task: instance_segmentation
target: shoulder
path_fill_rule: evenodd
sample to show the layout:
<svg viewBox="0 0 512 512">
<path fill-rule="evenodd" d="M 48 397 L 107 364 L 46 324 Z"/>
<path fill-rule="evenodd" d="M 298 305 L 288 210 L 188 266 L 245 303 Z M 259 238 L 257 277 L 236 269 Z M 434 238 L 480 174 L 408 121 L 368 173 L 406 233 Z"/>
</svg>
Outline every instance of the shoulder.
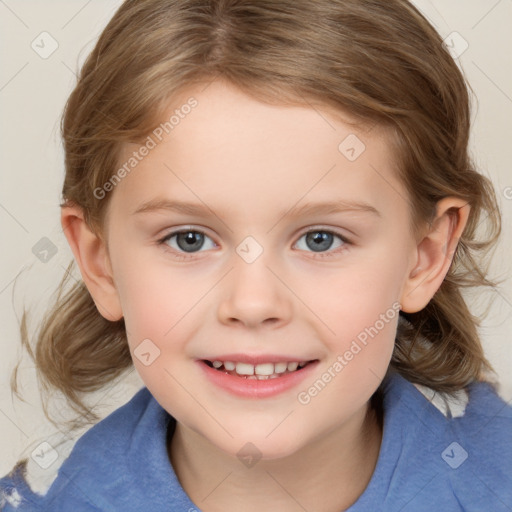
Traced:
<svg viewBox="0 0 512 512">
<path fill-rule="evenodd" d="M 0 479 L 0 510 L 4 512 L 19 511 L 34 511 L 38 510 L 38 502 L 40 504 L 41 496 L 31 490 L 26 481 L 26 470 L 27 460 L 20 460 L 9 473 Z"/>
<path fill-rule="evenodd" d="M 62 510 L 91 511 L 102 510 L 87 499 L 94 482 L 99 483 L 105 475 L 111 473 L 112 466 L 122 460 L 128 450 L 133 436 L 147 419 L 148 409 L 158 410 L 159 406 L 145 387 L 138 391 L 127 403 L 117 409 L 87 431 L 77 440 L 69 454 L 60 467 L 57 476 L 45 494 L 38 493 L 28 484 L 27 473 L 28 459 L 20 460 L 9 474 L 0 479 L 0 510 L 22 512 L 45 510 L 50 500 L 55 503 L 48 510 Z"/>
<path fill-rule="evenodd" d="M 401 438 L 399 465 L 405 479 L 416 482 L 418 496 L 435 497 L 448 496 L 461 506 L 460 510 L 509 510 L 512 506 L 512 407 L 501 398 L 491 384 L 484 382 L 475 382 L 454 395 L 443 394 L 411 383 L 396 374 L 385 385 L 385 412 L 387 407 L 388 423 Z"/>
<path fill-rule="evenodd" d="M 481 489 L 481 495 L 489 496 L 488 500 L 482 503 L 482 509 L 489 509 L 489 504 L 491 499 L 498 501 L 492 510 L 500 510 L 504 503 L 508 509 L 512 509 L 512 407 L 499 396 L 496 391 L 489 383 L 477 382 L 468 387 L 469 400 L 464 414 L 450 421 L 451 427 L 449 431 L 454 439 L 452 446 L 448 447 L 443 453 L 445 461 L 456 460 L 458 451 L 461 459 L 460 471 L 451 473 L 454 488 L 459 494 L 465 493 L 470 485 L 474 494 L 477 489 Z"/>
</svg>

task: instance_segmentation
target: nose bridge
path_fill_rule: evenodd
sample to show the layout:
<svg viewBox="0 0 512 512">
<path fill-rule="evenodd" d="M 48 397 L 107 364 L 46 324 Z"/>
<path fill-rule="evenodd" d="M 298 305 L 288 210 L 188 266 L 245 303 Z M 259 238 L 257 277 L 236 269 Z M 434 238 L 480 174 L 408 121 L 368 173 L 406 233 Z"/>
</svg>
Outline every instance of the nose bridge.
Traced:
<svg viewBox="0 0 512 512">
<path fill-rule="evenodd" d="M 268 267 L 272 267 L 269 256 L 262 248 L 258 252 L 253 240 L 246 240 L 237 247 L 237 254 L 233 255 L 233 267 L 224 286 L 218 310 L 219 320 L 224 323 L 241 323 L 247 326 L 256 326 L 262 323 L 282 323 L 288 321 L 291 313 L 290 295 L 286 293 L 286 288 Z"/>
</svg>

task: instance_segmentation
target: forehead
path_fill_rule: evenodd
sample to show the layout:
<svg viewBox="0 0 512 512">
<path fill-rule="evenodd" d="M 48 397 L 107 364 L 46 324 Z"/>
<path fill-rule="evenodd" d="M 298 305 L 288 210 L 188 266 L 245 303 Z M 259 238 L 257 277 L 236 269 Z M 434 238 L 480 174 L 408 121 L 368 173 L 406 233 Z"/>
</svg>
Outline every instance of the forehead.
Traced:
<svg viewBox="0 0 512 512">
<path fill-rule="evenodd" d="M 261 102 L 224 82 L 217 81 L 205 86 L 192 88 L 174 98 L 161 122 L 149 136 L 155 144 L 116 188 L 112 202 L 115 208 L 132 207 L 156 197 L 167 196 L 211 204 L 218 208 L 225 208 L 227 213 L 250 214 L 263 206 L 271 213 L 274 207 L 282 211 L 284 205 L 292 206 L 298 203 L 342 197 L 348 201 L 363 200 L 382 210 L 406 210 L 405 192 L 396 175 L 386 132 L 381 128 L 356 128 L 355 120 L 343 112 L 311 105 L 270 104 Z M 129 144 L 124 149 L 120 165 L 129 161 L 142 145 Z"/>
</svg>

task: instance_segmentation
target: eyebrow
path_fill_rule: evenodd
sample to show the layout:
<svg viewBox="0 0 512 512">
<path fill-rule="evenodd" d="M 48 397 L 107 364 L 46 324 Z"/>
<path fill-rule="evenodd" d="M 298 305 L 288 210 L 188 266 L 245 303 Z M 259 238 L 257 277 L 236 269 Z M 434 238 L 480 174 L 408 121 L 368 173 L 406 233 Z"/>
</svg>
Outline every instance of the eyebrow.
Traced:
<svg viewBox="0 0 512 512">
<path fill-rule="evenodd" d="M 341 200 L 313 203 L 307 203 L 299 207 L 292 207 L 285 211 L 279 212 L 279 218 L 286 216 L 296 217 L 300 216 L 330 214 L 348 212 L 354 212 L 369 213 L 381 217 L 380 213 L 376 208 L 369 204 L 362 202 L 351 202 L 340 199 Z M 200 217 L 206 217 L 212 214 L 216 215 L 213 210 L 205 204 L 193 203 L 174 200 L 156 198 L 142 203 L 131 215 L 145 213 L 163 211 L 173 211 L 179 213 Z"/>
</svg>

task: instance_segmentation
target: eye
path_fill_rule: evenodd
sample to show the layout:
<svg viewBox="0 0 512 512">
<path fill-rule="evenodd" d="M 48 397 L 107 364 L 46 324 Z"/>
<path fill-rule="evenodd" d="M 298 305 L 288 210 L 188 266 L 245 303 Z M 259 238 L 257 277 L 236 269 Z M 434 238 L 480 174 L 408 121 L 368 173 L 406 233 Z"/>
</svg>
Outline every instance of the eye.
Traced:
<svg viewBox="0 0 512 512">
<path fill-rule="evenodd" d="M 182 257 L 186 258 L 188 256 L 183 256 L 183 253 L 193 253 L 197 252 L 204 247 L 206 239 L 210 241 L 210 247 L 206 247 L 206 249 L 216 248 L 216 245 L 211 238 L 201 231 L 193 229 L 184 229 L 176 231 L 170 233 L 158 241 L 159 244 L 166 245 L 176 252 Z"/>
<path fill-rule="evenodd" d="M 340 241 L 334 247 L 334 249 L 339 249 L 343 250 L 347 248 L 346 246 L 350 245 L 350 241 L 341 234 L 326 230 L 320 229 L 315 229 L 303 234 L 299 239 L 296 244 L 299 249 L 319 253 L 330 251 L 326 254 L 320 254 L 321 257 L 328 256 L 340 252 L 335 250 L 329 251 L 336 242 L 336 238 Z M 304 238 L 304 243 L 300 247 L 300 243 Z"/>
<path fill-rule="evenodd" d="M 158 241 L 158 245 L 164 245 L 166 249 L 170 248 L 178 258 L 186 259 L 194 256 L 186 256 L 199 252 L 217 247 L 214 241 L 202 231 L 194 229 L 181 229 L 170 233 Z M 336 254 L 345 249 L 351 244 L 349 240 L 341 234 L 331 231 L 323 229 L 314 229 L 303 234 L 295 244 L 301 250 L 317 253 L 319 257 L 326 257 Z M 211 245 L 205 244 L 208 240 Z M 305 245 L 301 243 L 304 239 Z"/>
</svg>

